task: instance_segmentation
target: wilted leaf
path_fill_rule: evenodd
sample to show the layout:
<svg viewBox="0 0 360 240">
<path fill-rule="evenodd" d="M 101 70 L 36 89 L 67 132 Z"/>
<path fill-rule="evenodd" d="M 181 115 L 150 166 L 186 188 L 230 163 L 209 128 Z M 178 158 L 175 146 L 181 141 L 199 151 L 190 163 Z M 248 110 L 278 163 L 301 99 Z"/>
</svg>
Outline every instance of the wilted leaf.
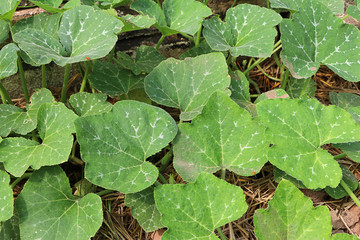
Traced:
<svg viewBox="0 0 360 240">
<path fill-rule="evenodd" d="M 95 115 L 108 112 L 111 110 L 112 106 L 109 102 L 105 101 L 107 100 L 107 96 L 102 94 L 92 94 L 84 92 L 80 92 L 82 93 L 77 93 L 70 96 L 69 102 L 71 106 L 76 114 L 82 117 L 86 116 Z"/>
<path fill-rule="evenodd" d="M 0 203 L 0 222 L 6 221 L 6 220 L 10 219 L 13 215 L 13 202 L 14 202 L 12 189 L 9 184 L 10 184 L 10 176 L 4 171 L 0 170 L 0 190 L 1 194 Z"/>
</svg>

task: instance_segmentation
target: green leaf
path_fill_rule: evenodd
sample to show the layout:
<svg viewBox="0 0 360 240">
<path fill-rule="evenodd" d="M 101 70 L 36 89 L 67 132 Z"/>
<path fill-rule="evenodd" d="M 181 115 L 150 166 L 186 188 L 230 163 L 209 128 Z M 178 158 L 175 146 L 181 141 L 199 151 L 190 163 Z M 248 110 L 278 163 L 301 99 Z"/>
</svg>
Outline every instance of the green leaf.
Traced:
<svg viewBox="0 0 360 240">
<path fill-rule="evenodd" d="M 360 142 L 348 142 L 350 143 L 333 144 L 334 147 L 339 148 L 345 153 L 347 154 L 349 158 L 356 162 L 360 162 Z"/>
<path fill-rule="evenodd" d="M 47 11 L 47 12 L 54 13 L 63 11 L 59 8 L 59 7 L 63 1 L 61 0 L 28 0 L 43 9 Z"/>
<path fill-rule="evenodd" d="M 23 111 L 23 110 L 13 105 L 4 104 L 0 105 L 0 136 L 5 137 L 9 135 L 11 131 L 19 134 L 24 135 L 30 132 L 36 128 L 38 111 L 41 105 L 45 103 L 50 103 L 55 102 L 51 92 L 47 89 L 42 89 L 34 93 L 30 99 L 30 103 L 27 107 L 27 111 Z"/>
<path fill-rule="evenodd" d="M 273 170 L 274 178 L 275 182 L 279 183 L 284 179 L 291 182 L 293 184 L 298 188 L 305 189 L 306 189 L 306 186 L 300 181 L 293 177 L 289 175 L 285 172 L 281 170 L 275 166 L 273 166 Z M 316 191 L 318 190 L 317 188 Z"/>
<path fill-rule="evenodd" d="M 347 110 L 353 107 L 359 107 L 360 105 L 360 96 L 354 94 L 342 92 L 337 93 L 333 92 L 330 92 L 329 94 L 331 103 L 346 110 Z"/>
<path fill-rule="evenodd" d="M 200 55 L 207 54 L 213 52 L 214 52 L 205 40 L 202 40 L 197 47 L 194 47 L 187 51 L 181 55 L 180 55 L 179 59 L 183 60 L 184 59 L 188 57 L 195 57 Z"/>
<path fill-rule="evenodd" d="M 252 119 L 250 115 L 246 110 L 241 108 L 224 93 L 220 92 L 215 92 L 210 98 L 204 108 L 202 113 L 193 119 L 191 123 L 180 123 L 178 126 L 180 131 L 174 142 L 174 166 L 177 171 L 185 181 L 195 181 L 196 177 L 202 172 L 206 172 L 213 173 L 221 169 L 227 169 L 241 175 L 248 176 L 252 176 L 254 172 L 259 172 L 260 170 L 267 161 L 267 151 L 269 147 L 269 141 L 264 141 L 265 135 L 265 128 L 256 121 Z"/>
<path fill-rule="evenodd" d="M 298 79 L 291 76 L 289 80 L 286 92 L 289 94 L 290 98 L 299 98 L 304 95 L 308 96 L 309 97 L 315 97 L 316 85 L 314 81 L 310 78 L 311 79 Z M 306 87 L 305 86 L 305 84 L 307 84 Z"/>
<path fill-rule="evenodd" d="M 293 20 L 287 19 L 280 24 L 282 47 L 281 58 L 286 67 L 288 67 L 292 75 L 296 78 L 306 78 L 310 77 L 316 73 L 321 64 L 324 64 L 340 76 L 349 81 L 359 81 L 360 69 L 360 62 L 357 57 L 360 53 L 360 32 L 355 26 L 343 23 L 341 19 L 333 15 L 329 9 L 316 0 L 308 0 L 307 4 L 302 5 L 301 9 L 293 15 Z"/>
<path fill-rule="evenodd" d="M 123 25 L 121 21 L 103 11 L 95 9 L 89 6 L 78 6 L 67 11 L 63 14 L 58 31 L 60 41 L 42 30 L 31 28 L 23 30 L 13 35 L 14 41 L 18 43 L 20 48 L 29 56 L 32 61 L 39 65 L 46 64 L 52 61 L 61 66 L 71 63 L 85 61 L 87 56 L 92 59 L 97 59 L 106 56 L 113 47 L 117 40 L 116 33 L 120 32 Z"/>
<path fill-rule="evenodd" d="M 133 60 L 130 56 L 123 52 L 119 51 L 117 54 L 118 61 L 116 62 L 119 64 L 124 68 L 130 70 L 136 75 L 138 75 L 142 73 L 149 73 L 161 62 L 166 59 L 163 55 L 158 52 L 155 48 L 149 46 L 143 45 L 142 45 L 136 49 L 136 58 Z"/>
<path fill-rule="evenodd" d="M 218 90 L 224 90 L 230 85 L 230 78 L 228 74 L 228 69 L 225 58 L 222 53 L 211 53 L 193 58 L 188 58 L 182 61 L 170 58 L 160 63 L 145 79 L 145 90 L 152 100 L 160 104 L 171 107 L 178 108 L 181 110 L 180 119 L 185 120 L 191 120 L 197 115 L 201 113 L 203 107 L 211 94 Z"/>
<path fill-rule="evenodd" d="M 67 2 L 62 8 L 63 9 L 70 9 L 81 5 L 81 0 L 71 0 Z"/>
<path fill-rule="evenodd" d="M 179 240 L 186 239 L 218 239 L 214 233 L 215 228 L 222 226 L 241 217 L 246 211 L 248 206 L 245 201 L 245 197 L 240 187 L 235 186 L 217 178 L 211 174 L 207 173 L 200 174 L 195 183 L 183 184 L 167 184 L 156 187 L 155 192 L 155 202 L 162 216 L 162 222 L 168 229 L 162 237 L 162 240 L 175 239 Z"/>
<path fill-rule="evenodd" d="M 161 222 L 161 215 L 156 207 L 154 197 L 154 187 L 150 187 L 140 192 L 129 194 L 126 195 L 125 202 L 126 206 L 131 207 L 131 213 L 133 217 L 137 220 L 142 228 L 147 232 L 151 232 L 164 227 L 164 226 Z"/>
<path fill-rule="evenodd" d="M 0 15 L 3 15 L 11 11 L 12 10 L 19 4 L 20 0 L 8 0 L 6 1 L 2 1 L 2 4 L 0 6 Z"/>
<path fill-rule="evenodd" d="M 10 76 L 18 72 L 17 63 L 18 54 L 17 56 L 18 47 L 15 44 L 11 43 L 6 45 L 0 50 L 0 80 L 6 77 Z"/>
<path fill-rule="evenodd" d="M 231 96 L 230 97 L 236 102 L 250 102 L 251 98 L 250 97 L 249 86 L 249 82 L 247 78 L 241 71 L 237 70 L 236 71 L 232 71 L 230 72 L 231 82 L 230 88 L 231 92 Z"/>
<path fill-rule="evenodd" d="M 139 76 L 134 75 L 131 71 L 121 68 L 118 65 L 107 62 L 96 61 L 93 67 L 93 71 L 89 76 L 89 80 L 94 88 L 95 88 L 103 93 L 107 94 L 113 97 L 128 93 L 130 90 L 143 87 L 143 76 L 139 75 Z"/>
<path fill-rule="evenodd" d="M 13 216 L 13 202 L 14 202 L 12 189 L 9 184 L 10 184 L 10 176 L 4 171 L 0 171 L 0 190 L 1 194 L 0 203 L 0 222 L 5 221 L 9 219 Z"/>
<path fill-rule="evenodd" d="M 30 239 L 56 239 L 87 240 L 96 233 L 102 224 L 103 216 L 101 198 L 94 194 L 89 194 L 80 199 L 74 197 L 65 173 L 58 165 L 53 167 L 44 167 L 32 174 L 15 202 L 15 207 L 19 215 L 21 239 L 25 240 Z"/>
<path fill-rule="evenodd" d="M 278 186 L 274 196 L 270 202 L 268 209 L 259 209 L 255 211 L 254 219 L 255 233 L 258 240 L 273 239 L 279 240 L 292 239 L 330 239 L 332 227 L 329 209 L 325 206 L 313 207 L 313 202 L 308 198 L 290 182 L 286 180 L 282 180 Z"/>
<path fill-rule="evenodd" d="M 16 214 L 13 216 L 8 220 L 4 222 L 0 222 L 0 239 L 19 240 L 20 240 L 19 220 L 18 216 Z"/>
<path fill-rule="evenodd" d="M 355 6 L 349 6 L 346 11 L 348 15 L 349 14 L 352 17 L 357 20 L 360 20 L 360 11 L 359 7 Z"/>
<path fill-rule="evenodd" d="M 128 100 L 130 101 L 120 101 L 114 104 L 111 112 L 107 114 L 84 117 L 75 121 L 77 137 L 80 145 L 82 159 L 86 162 L 85 171 L 85 176 L 90 182 L 108 189 L 113 189 L 125 193 L 132 193 L 140 191 L 152 185 L 158 177 L 158 169 L 145 159 L 158 152 L 170 142 L 175 136 L 177 132 L 176 124 L 169 114 L 161 109 L 144 103 Z"/>
<path fill-rule="evenodd" d="M 165 0 L 162 5 L 163 9 L 156 3 L 151 0 L 138 0 L 131 5 L 131 9 L 136 11 L 143 15 L 147 15 L 151 18 L 156 19 L 157 24 L 155 26 L 159 29 L 162 34 L 166 36 L 178 33 L 179 32 L 185 33 L 193 35 L 200 29 L 203 19 L 211 15 L 212 13 L 208 7 L 201 3 L 194 0 Z"/>
<path fill-rule="evenodd" d="M 355 191 L 359 186 L 359 183 L 357 179 L 351 171 L 345 166 L 341 164 L 339 164 L 342 171 L 342 179 L 351 190 L 351 191 Z M 349 195 L 348 194 L 343 187 L 340 184 L 335 188 L 326 187 L 325 190 L 332 198 L 339 199 Z"/>
<path fill-rule="evenodd" d="M 8 40 L 9 34 L 9 24 L 5 21 L 1 19 L 0 20 L 0 44 L 2 44 L 7 38 Z"/>
<path fill-rule="evenodd" d="M 270 0 L 271 6 L 271 8 L 282 8 L 295 11 L 299 11 L 303 6 L 301 5 L 305 4 L 303 5 L 309 4 L 307 0 L 295 0 L 297 1 L 291 0 Z M 339 14 L 343 13 L 344 9 L 344 1 L 342 0 L 334 0 L 330 1 L 326 0 L 316 0 L 323 4 L 335 14 Z"/>
<path fill-rule="evenodd" d="M 235 7 L 229 9 L 226 14 L 225 22 L 222 22 L 218 16 L 212 18 L 204 21 L 204 37 L 213 50 L 222 51 L 227 51 L 229 50 L 232 56 L 236 57 L 240 55 L 256 57 L 270 57 L 273 50 L 274 39 L 278 32 L 273 28 L 281 22 L 282 18 L 279 14 L 272 10 L 249 4 L 240 4 Z"/>
<path fill-rule="evenodd" d="M 14 176 L 19 177 L 31 166 L 34 169 L 38 169 L 43 166 L 55 165 L 67 161 L 73 145 L 73 133 L 75 132 L 74 121 L 77 117 L 72 111 L 68 109 L 62 104 L 55 104 L 45 103 L 38 109 L 38 122 L 37 127 L 42 143 L 19 137 L 13 138 L 5 138 L 0 144 L 0 162 L 4 162 L 5 169 Z"/>
<path fill-rule="evenodd" d="M 346 233 L 339 233 L 334 235 L 333 235 L 331 239 L 332 240 L 358 240 L 359 238 L 355 235 L 350 235 Z"/>
<path fill-rule="evenodd" d="M 84 92 L 79 92 L 81 93 L 77 93 L 70 96 L 69 102 L 71 106 L 76 114 L 82 117 L 86 116 L 95 115 L 108 112 L 111 110 L 112 106 L 109 102 L 105 101 L 107 100 L 107 96 L 102 94 L 92 94 Z"/>
<path fill-rule="evenodd" d="M 74 184 L 74 188 L 77 190 L 74 193 L 75 196 L 83 197 L 89 193 L 94 193 L 96 191 L 97 187 L 91 183 L 86 179 L 84 178 Z"/>
<path fill-rule="evenodd" d="M 331 154 L 321 148 L 322 145 L 330 143 L 343 143 L 357 141 L 360 139 L 359 135 L 360 127 L 345 110 L 335 106 L 330 106 L 326 107 L 314 99 L 305 100 L 293 99 L 273 99 L 260 102 L 257 106 L 259 116 L 264 125 L 268 127 L 267 135 L 269 140 L 274 144 L 269 151 L 268 158 L 271 163 L 293 177 L 303 182 L 306 187 L 311 189 L 320 188 L 325 188 L 326 186 L 335 187 L 339 184 L 342 175 L 340 167 Z"/>
<path fill-rule="evenodd" d="M 149 28 L 156 23 L 156 19 L 152 18 L 147 15 L 143 16 L 144 15 L 133 15 L 129 14 L 122 17 L 125 21 L 126 21 L 132 24 L 141 29 L 145 28 Z"/>
<path fill-rule="evenodd" d="M 271 90 L 261 94 L 255 101 L 254 103 L 256 104 L 262 101 L 269 99 L 289 98 L 289 96 L 286 92 L 286 91 L 280 88 L 276 88 L 276 89 Z"/>
</svg>

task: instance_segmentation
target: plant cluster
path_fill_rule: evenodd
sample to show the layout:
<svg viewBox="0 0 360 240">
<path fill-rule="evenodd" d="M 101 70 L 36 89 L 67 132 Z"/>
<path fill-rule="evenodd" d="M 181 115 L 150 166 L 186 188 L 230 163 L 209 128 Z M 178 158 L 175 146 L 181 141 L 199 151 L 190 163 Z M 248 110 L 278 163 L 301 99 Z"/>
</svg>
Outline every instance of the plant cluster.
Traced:
<svg viewBox="0 0 360 240">
<path fill-rule="evenodd" d="M 1 103 L 0 108 L 0 239 L 88 239 L 97 232 L 103 221 L 101 196 L 110 191 L 118 191 L 126 194 L 125 203 L 146 232 L 167 227 L 162 239 L 218 239 L 215 228 L 221 239 L 225 239 L 220 227 L 241 217 L 248 208 L 242 188 L 226 183 L 226 170 L 241 176 L 251 176 L 257 174 L 268 160 L 274 167 L 274 175 L 279 184 L 268 209 L 258 209 L 253 217 L 257 239 L 357 239 L 356 235 L 338 234 L 332 236 L 329 210 L 326 206 L 313 207 L 311 200 L 305 197 L 298 188 L 323 189 L 332 197 L 339 198 L 350 195 L 360 207 L 360 202 L 352 192 L 358 188 L 358 181 L 350 170 L 335 160 L 347 156 L 360 163 L 360 97 L 356 95 L 331 93 L 332 106 L 325 106 L 314 98 L 315 84 L 311 77 L 316 73 L 321 65 L 325 65 L 347 81 L 360 82 L 360 32 L 356 27 L 346 24 L 335 15 L 343 11 L 343 0 L 269 0 L 266 8 L 248 4 L 239 4 L 228 9 L 224 20 L 213 15 L 205 0 L 167 0 L 161 1 L 143 0 L 72 0 L 63 5 L 61 0 L 30 0 L 48 12 L 22 20 L 13 25 L 11 20 L 20 0 L 7 0 L 0 4 L 0 41 L 10 38 L 11 42 L 0 49 L 0 79 L 20 72 L 27 105 L 25 111 L 13 105 L 8 93 L 0 82 Z M 65 67 L 64 80 L 60 102 L 56 101 L 47 87 L 45 71 L 43 71 L 42 88 L 29 96 L 22 66 L 22 62 L 43 68 L 51 62 Z M 119 33 L 147 28 L 155 26 L 162 35 L 156 47 L 142 46 L 137 49 L 135 59 L 122 52 L 114 52 Z M 248 73 L 255 67 L 269 57 L 273 57 L 281 71 L 281 78 L 268 77 L 281 83 L 281 88 L 262 94 Z M 178 59 L 164 57 L 157 51 L 165 37 L 178 33 L 189 39 L 193 47 Z M 84 179 L 77 184 L 77 195 L 73 195 L 67 176 L 59 165 L 68 161 L 75 164 L 84 164 Z M 71 63 L 77 63 L 83 78 L 80 92 L 66 98 Z M 171 162 L 186 184 L 174 184 L 174 178 L 167 180 L 161 174 Z M 118 16 L 114 8 L 128 3 L 139 15 Z M 334 157 L 321 147 L 330 143 L 345 153 Z M 22 180 L 29 178 L 15 202 L 12 188 Z M 179 109 L 180 113 L 178 122 L 160 106 Z M 107 95 L 119 99 L 114 105 L 107 102 Z M 356 17 L 359 11 L 357 2 L 350 12 Z M 250 95 L 249 87 L 251 83 L 259 93 Z M 248 57 L 240 64 L 235 60 L 240 56 Z M 165 153 L 160 161 L 155 156 L 161 151 Z M 106 190 L 97 193 L 98 186 Z"/>
</svg>

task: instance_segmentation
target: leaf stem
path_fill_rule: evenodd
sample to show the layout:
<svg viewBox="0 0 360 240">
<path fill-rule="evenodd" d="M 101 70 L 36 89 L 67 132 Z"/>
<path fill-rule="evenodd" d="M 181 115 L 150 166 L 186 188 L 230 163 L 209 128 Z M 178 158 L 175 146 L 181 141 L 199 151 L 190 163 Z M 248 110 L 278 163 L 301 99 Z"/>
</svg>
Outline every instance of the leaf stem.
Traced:
<svg viewBox="0 0 360 240">
<path fill-rule="evenodd" d="M 226 236 L 225 236 L 220 227 L 216 228 L 216 229 L 221 239 L 222 240 L 227 240 Z"/>
<path fill-rule="evenodd" d="M 202 26 L 201 24 L 200 28 L 195 37 L 195 47 L 199 47 L 198 46 L 200 42 L 201 34 L 202 30 Z"/>
<path fill-rule="evenodd" d="M 66 64 L 65 67 L 64 79 L 62 88 L 61 97 L 61 102 L 65 103 L 66 99 L 67 88 L 69 79 L 70 68 L 70 64 Z"/>
<path fill-rule="evenodd" d="M 109 62 L 112 62 L 113 59 L 115 54 L 115 46 L 114 46 L 109 55 Z"/>
<path fill-rule="evenodd" d="M 335 156 L 334 155 L 334 159 L 340 159 L 345 157 L 348 155 L 346 153 L 342 153 L 340 154 L 339 154 Z"/>
<path fill-rule="evenodd" d="M 345 180 L 341 180 L 340 183 L 340 184 L 349 195 L 359 208 L 360 208 L 360 201 L 353 192 L 344 181 Z"/>
<path fill-rule="evenodd" d="M 225 180 L 226 172 L 226 168 L 222 168 L 221 171 L 221 179 Z"/>
<path fill-rule="evenodd" d="M 237 1 L 238 0 L 234 0 L 230 8 L 234 7 Z"/>
<path fill-rule="evenodd" d="M 165 178 L 161 173 L 159 173 L 158 177 L 163 184 L 168 184 L 168 182 Z"/>
<path fill-rule="evenodd" d="M 72 162 L 78 165 L 82 165 L 83 167 L 84 163 L 81 159 L 80 159 L 75 156 L 70 155 L 69 157 Z"/>
<path fill-rule="evenodd" d="M 267 58 L 260 58 L 256 61 L 242 73 L 246 74 L 245 75 L 249 73 L 253 68 L 265 60 Z"/>
<path fill-rule="evenodd" d="M 33 174 L 31 173 L 24 173 L 22 176 L 14 180 L 13 184 L 12 182 L 10 186 L 12 187 L 10 188 L 14 188 L 18 183 L 24 179 L 29 178 L 31 178 L 29 177 Z"/>
<path fill-rule="evenodd" d="M 282 65 L 280 61 L 277 53 L 275 52 L 273 55 L 273 57 L 275 61 L 278 66 L 279 67 L 283 66 Z"/>
<path fill-rule="evenodd" d="M 266 0 L 267 6 L 267 8 L 270 8 L 269 0 Z"/>
<path fill-rule="evenodd" d="M 275 81 L 280 81 L 282 80 L 271 76 L 264 71 L 260 66 L 261 65 L 257 65 L 257 67 L 264 75 L 270 79 L 274 80 Z"/>
<path fill-rule="evenodd" d="M 282 72 L 281 77 L 281 88 L 285 90 L 286 88 L 289 77 L 289 70 L 287 67 L 286 70 Z"/>
<path fill-rule="evenodd" d="M 344 20 L 350 16 L 348 13 L 347 15 L 346 15 L 341 19 Z"/>
<path fill-rule="evenodd" d="M 42 74 L 42 88 L 47 88 L 46 75 L 46 66 L 44 65 L 41 66 Z"/>
<path fill-rule="evenodd" d="M 260 94 L 260 90 L 257 83 L 251 79 L 248 75 L 245 74 L 245 72 L 243 73 L 247 76 L 246 77 L 250 84 L 252 84 L 255 88 L 255 90 L 258 91 L 256 92 Z M 232 63 L 231 63 L 234 68 L 235 69 L 239 71 L 240 71 L 239 67 L 237 65 L 233 60 Z M 239 72 L 235 71 L 235 72 L 239 77 L 239 79 L 241 79 L 241 75 L 240 77 Z M 250 59 L 249 64 L 251 61 Z"/>
<path fill-rule="evenodd" d="M 30 104 L 29 98 L 30 100 L 29 95 L 26 82 L 25 76 L 23 68 L 22 63 L 20 56 L 20 54 L 18 54 L 18 65 L 19 73 L 20 77 L 23 90 L 26 103 Z"/>
<path fill-rule="evenodd" d="M 86 88 L 87 79 L 89 72 L 90 64 L 88 62 L 84 62 L 85 67 L 85 71 L 83 79 L 79 93 L 80 92 L 84 92 L 85 86 Z"/>
<path fill-rule="evenodd" d="M 172 147 L 169 152 L 166 153 L 164 157 L 160 160 L 161 164 L 161 167 L 159 168 L 159 172 L 163 172 L 167 167 L 168 166 L 173 155 L 173 152 Z"/>
<path fill-rule="evenodd" d="M 155 48 L 157 50 L 158 50 L 161 44 L 165 38 L 165 37 L 166 36 L 162 35 L 157 44 Z"/>
<path fill-rule="evenodd" d="M 7 100 L 8 102 L 8 104 L 13 104 L 12 100 L 9 95 L 5 88 L 4 87 L 1 83 L 0 81 L 0 93 L 3 104 L 4 103 L 5 105 Z"/>
<path fill-rule="evenodd" d="M 110 193 L 117 192 L 115 190 L 111 190 L 107 189 L 96 193 L 94 193 L 101 197 L 102 196 L 103 196 Z"/>
<path fill-rule="evenodd" d="M 161 7 L 161 3 L 160 0 L 156 0 L 158 5 Z"/>
<path fill-rule="evenodd" d="M 303 94 L 304 95 L 306 89 L 310 81 L 311 77 L 310 77 L 306 79 L 305 82 L 305 83 L 300 94 L 300 98 Z"/>
</svg>

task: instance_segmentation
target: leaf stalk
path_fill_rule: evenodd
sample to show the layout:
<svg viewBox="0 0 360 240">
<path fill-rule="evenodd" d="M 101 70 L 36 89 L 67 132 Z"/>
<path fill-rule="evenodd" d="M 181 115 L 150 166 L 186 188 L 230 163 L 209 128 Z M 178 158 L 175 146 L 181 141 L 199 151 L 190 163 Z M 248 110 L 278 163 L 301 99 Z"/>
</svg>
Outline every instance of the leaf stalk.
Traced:
<svg viewBox="0 0 360 240">
<path fill-rule="evenodd" d="M 66 64 L 65 67 L 64 79 L 62 88 L 61 97 L 61 102 L 65 103 L 66 99 L 67 88 L 69 79 L 70 68 L 70 64 Z"/>
<path fill-rule="evenodd" d="M 26 103 L 30 104 L 30 99 L 27 87 L 25 76 L 22 63 L 20 56 L 20 54 L 18 54 L 18 63 L 19 75 L 20 77 L 23 90 Z"/>
</svg>

